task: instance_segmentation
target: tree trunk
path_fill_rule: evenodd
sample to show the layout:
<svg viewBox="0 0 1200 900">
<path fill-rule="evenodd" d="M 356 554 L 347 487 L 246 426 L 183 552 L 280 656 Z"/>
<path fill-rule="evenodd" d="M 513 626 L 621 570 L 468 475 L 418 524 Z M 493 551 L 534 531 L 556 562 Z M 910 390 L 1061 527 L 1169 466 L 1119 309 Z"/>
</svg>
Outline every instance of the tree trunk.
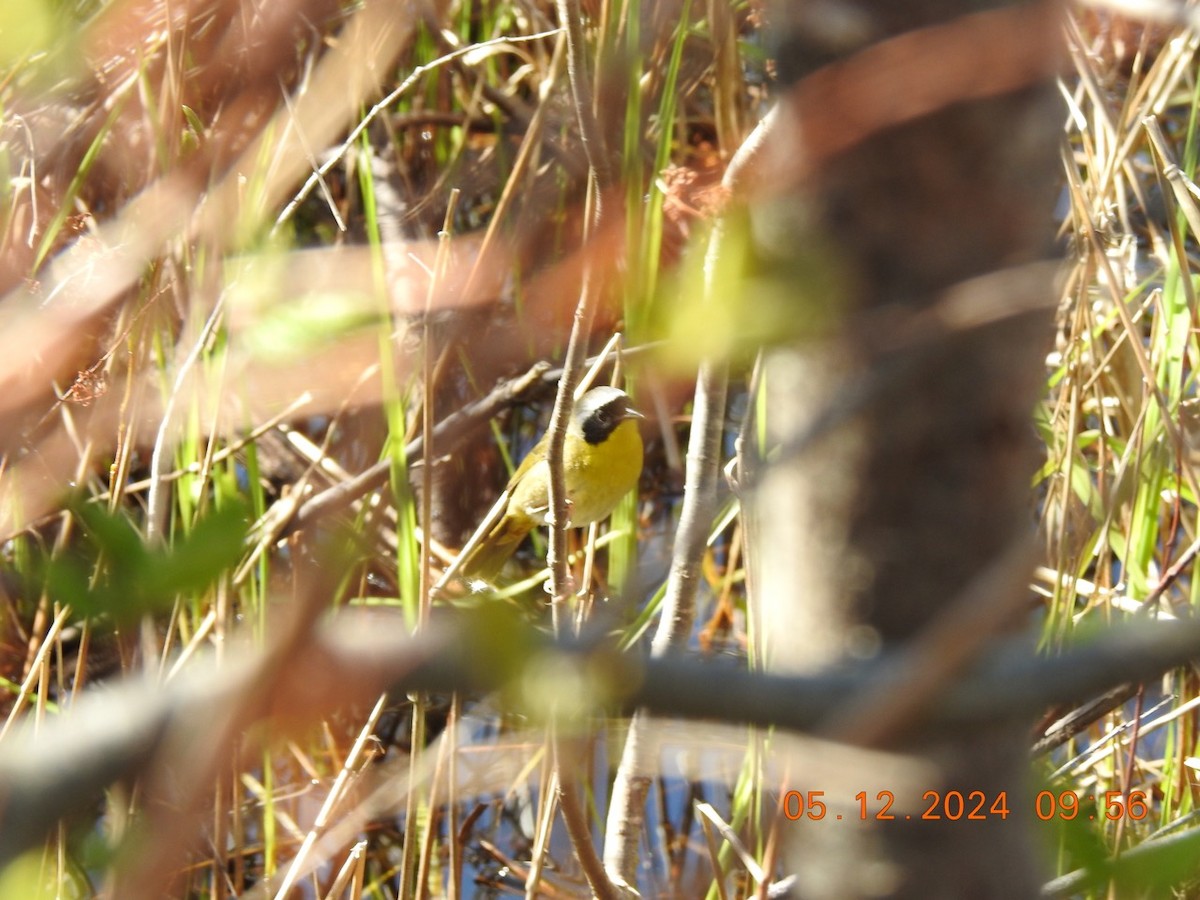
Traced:
<svg viewBox="0 0 1200 900">
<path fill-rule="evenodd" d="M 806 671 L 908 646 L 947 610 L 1034 529 L 1028 483 L 1034 467 L 1031 411 L 1038 395 L 1051 328 L 1053 286 L 1044 271 L 1019 268 L 1050 253 L 1060 111 L 1052 83 L 1058 22 L 1049 7 L 971 4 L 972 13 L 954 20 L 966 3 L 863 0 L 854 4 L 780 4 L 781 108 L 796 136 L 789 151 L 799 187 L 751 210 L 757 253 L 766 276 L 786 285 L 804 321 L 822 321 L 821 337 L 802 333 L 769 353 L 765 368 L 768 464 L 748 497 L 757 534 L 754 580 L 770 645 L 763 648 L 770 668 Z M 861 772 L 865 801 L 827 796 L 829 814 L 822 821 L 783 822 L 784 870 L 795 873 L 794 894 L 805 897 L 1033 897 L 1039 890 L 1024 723 L 999 722 L 988 728 L 932 735 L 901 723 L 830 732 L 897 753 L 929 775 L 906 784 L 884 784 Z M 1023 564 L 1006 562 L 978 605 L 1020 609 L 1029 573 Z M 982 796 L 984 821 L 921 820 L 927 806 L 955 789 L 968 799 L 968 812 Z M 886 803 L 879 791 L 895 793 L 894 821 L 872 821 Z M 791 788 L 810 792 L 801 763 L 793 767 Z M 966 644 L 987 635 L 962 634 Z M 1007 817 L 994 805 L 1003 796 Z"/>
</svg>

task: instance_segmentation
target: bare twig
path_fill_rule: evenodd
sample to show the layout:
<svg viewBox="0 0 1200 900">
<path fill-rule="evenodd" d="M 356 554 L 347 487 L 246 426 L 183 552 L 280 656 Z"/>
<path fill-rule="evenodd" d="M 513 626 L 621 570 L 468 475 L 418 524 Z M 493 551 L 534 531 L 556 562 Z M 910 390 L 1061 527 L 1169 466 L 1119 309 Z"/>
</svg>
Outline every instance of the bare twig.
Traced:
<svg viewBox="0 0 1200 900">
<path fill-rule="evenodd" d="M 594 115 L 591 82 L 584 53 L 583 13 L 578 0 L 555 0 L 561 25 L 567 33 L 567 65 L 574 106 L 585 153 L 601 194 L 608 190 L 613 182 L 605 140 Z M 601 212 L 598 206 L 595 211 L 598 218 Z"/>
<path fill-rule="evenodd" d="M 695 395 L 687 455 L 685 493 L 662 613 L 651 646 L 652 655 L 662 656 L 686 646 L 695 616 L 695 599 L 706 540 L 716 510 L 721 438 L 723 430 L 729 370 L 725 359 L 706 359 L 701 363 Z M 639 712 L 632 719 L 612 790 L 605 842 L 605 865 L 612 880 L 633 884 L 638 857 L 637 849 L 643 825 L 645 801 L 649 783 L 643 738 L 644 718 Z M 765 117 L 734 155 L 723 177 L 723 187 L 731 191 L 743 184 L 749 166 L 759 158 L 775 118 Z M 705 267 L 705 303 L 711 302 L 722 251 L 723 224 L 718 221 L 710 237 Z"/>
<path fill-rule="evenodd" d="M 567 425 L 574 406 L 574 393 L 584 368 L 596 308 L 597 290 L 590 262 L 585 262 L 579 296 L 563 366 L 563 371 L 547 433 L 547 462 L 549 473 L 549 513 L 550 537 L 547 560 L 551 575 L 551 611 L 556 633 L 560 633 L 567 618 L 563 611 L 570 588 L 566 534 L 568 511 L 563 462 Z M 592 214 L 585 216 L 584 244 L 601 226 L 600 194 L 610 181 L 605 152 L 592 111 L 590 86 L 583 54 L 582 14 L 577 0 L 557 0 L 560 24 L 567 32 L 568 74 L 590 170 L 588 199 Z M 610 880 L 593 842 L 574 774 L 566 770 L 574 766 L 553 724 L 551 738 L 559 788 L 559 801 L 568 834 L 593 893 L 604 900 L 627 894 Z"/>
<path fill-rule="evenodd" d="M 559 33 L 549 70 L 539 89 L 540 100 L 526 128 L 522 142 L 495 209 L 489 221 L 473 266 L 463 291 L 464 296 L 470 297 L 485 261 L 490 258 L 492 248 L 503 224 L 507 221 L 508 212 L 519 193 L 526 171 L 536 168 L 537 152 L 542 144 L 542 136 L 550 92 L 558 80 L 565 48 L 564 32 Z"/>
<path fill-rule="evenodd" d="M 456 412 L 440 423 L 433 430 L 434 440 L 441 446 L 447 446 L 475 428 L 482 426 L 501 410 L 542 385 L 542 377 L 549 367 L 544 363 L 539 363 L 520 376 L 500 384 L 484 398 Z M 362 497 L 387 483 L 391 461 L 381 460 L 351 479 L 317 494 L 301 506 L 282 536 L 294 533 L 322 516 L 344 509 Z M 405 447 L 406 465 L 411 466 L 424 455 L 424 439 L 418 436 Z"/>
<path fill-rule="evenodd" d="M 173 387 L 165 406 L 155 441 L 151 464 L 151 475 L 147 502 L 146 529 L 147 541 L 154 542 L 160 540 L 166 516 L 165 493 L 162 489 L 163 478 L 167 470 L 171 428 L 176 405 L 187 378 L 215 333 L 223 317 L 224 305 L 219 299 L 207 319 L 193 346 L 179 367 Z"/>
</svg>

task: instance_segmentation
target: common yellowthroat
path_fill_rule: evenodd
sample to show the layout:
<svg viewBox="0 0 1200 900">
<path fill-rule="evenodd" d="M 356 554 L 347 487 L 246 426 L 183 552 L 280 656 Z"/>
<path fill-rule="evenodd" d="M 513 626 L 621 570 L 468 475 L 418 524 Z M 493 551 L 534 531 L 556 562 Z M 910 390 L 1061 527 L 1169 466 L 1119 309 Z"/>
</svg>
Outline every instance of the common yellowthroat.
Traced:
<svg viewBox="0 0 1200 900">
<path fill-rule="evenodd" d="M 569 502 L 569 524 L 573 527 L 585 526 L 609 516 L 622 497 L 636 486 L 643 465 L 643 447 L 636 420 L 643 416 L 632 407 L 627 393 L 604 385 L 590 390 L 577 401 L 565 435 L 563 462 L 565 484 Z M 544 435 L 517 467 L 506 488 L 507 505 L 496 523 L 458 566 L 459 573 L 470 580 L 492 581 L 529 532 L 546 521 L 549 505 L 549 469 L 546 459 L 548 438 Z"/>
</svg>

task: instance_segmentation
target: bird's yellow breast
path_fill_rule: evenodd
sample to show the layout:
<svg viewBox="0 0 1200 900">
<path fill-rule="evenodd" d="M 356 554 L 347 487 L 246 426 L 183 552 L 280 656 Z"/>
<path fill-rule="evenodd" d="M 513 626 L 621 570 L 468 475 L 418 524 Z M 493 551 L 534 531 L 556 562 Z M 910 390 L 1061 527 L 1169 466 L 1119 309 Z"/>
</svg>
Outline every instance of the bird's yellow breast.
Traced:
<svg viewBox="0 0 1200 900">
<path fill-rule="evenodd" d="M 564 477 L 570 505 L 569 514 L 571 527 L 584 526 L 600 520 L 609 515 L 623 496 L 636 486 L 643 465 L 643 447 L 636 421 L 627 420 L 620 423 L 607 439 L 593 446 L 572 430 L 566 436 L 564 447 Z M 516 486 L 508 507 L 510 512 L 526 515 L 540 526 L 545 524 L 548 505 L 548 464 L 541 459 Z"/>
</svg>

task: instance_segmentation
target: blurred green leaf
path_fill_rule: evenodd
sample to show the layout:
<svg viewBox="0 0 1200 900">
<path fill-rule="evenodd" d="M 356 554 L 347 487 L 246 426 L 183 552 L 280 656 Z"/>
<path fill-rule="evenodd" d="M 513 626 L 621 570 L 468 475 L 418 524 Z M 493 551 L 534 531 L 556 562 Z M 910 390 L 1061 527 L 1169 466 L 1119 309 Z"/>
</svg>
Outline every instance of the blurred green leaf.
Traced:
<svg viewBox="0 0 1200 900">
<path fill-rule="evenodd" d="M 8 2 L 0 5 L 0 67 L 6 67 L 51 48 L 59 30 L 50 6 L 45 0 L 28 0 L 28 2 Z"/>
<path fill-rule="evenodd" d="M 127 571 L 134 568 L 140 572 L 146 562 L 148 553 L 140 534 L 127 517 L 119 513 L 113 513 L 96 504 L 79 503 L 73 506 L 72 511 L 96 550 L 110 560 L 117 562 Z"/>
<path fill-rule="evenodd" d="M 1200 829 L 1192 829 L 1167 838 L 1145 842 L 1111 863 L 1112 876 L 1117 885 L 1132 891 L 1148 892 L 1153 896 L 1176 895 L 1170 889 L 1194 884 L 1200 876 Z"/>
<path fill-rule="evenodd" d="M 372 298 L 362 294 L 350 293 L 315 292 L 272 306 L 246 332 L 242 339 L 254 353 L 266 359 L 284 361 L 298 358 L 331 341 L 355 331 L 376 325 L 379 321 Z"/>
<path fill-rule="evenodd" d="M 847 300 L 850 284 L 846 268 L 829 240 L 813 227 L 803 243 L 804 250 L 783 262 L 759 256 L 751 239 L 752 226 L 746 216 L 731 212 L 722 222 L 721 252 L 710 265 L 707 255 L 696 251 L 687 257 L 676 286 L 674 303 L 664 304 L 665 320 L 658 323 L 655 336 L 664 335 L 668 338 L 667 361 L 689 367 L 702 358 L 722 358 L 745 364 L 763 347 L 821 337 L 840 325 L 849 311 Z"/>
<path fill-rule="evenodd" d="M 191 530 L 164 547 L 149 548 L 131 521 L 123 514 L 110 512 L 97 505 L 80 504 L 73 510 L 81 526 L 79 538 L 67 551 L 55 557 L 46 556 L 32 569 L 39 582 L 32 589 L 46 591 L 50 597 L 88 616 L 108 615 L 118 620 L 129 619 L 157 609 L 168 608 L 180 596 L 202 593 L 241 558 L 248 525 L 246 506 L 234 503 L 201 518 Z"/>
<path fill-rule="evenodd" d="M 248 525 L 246 506 L 239 504 L 231 504 L 201 518 L 186 536 L 164 551 L 152 554 L 148 560 L 145 574 L 147 583 L 146 593 L 150 595 L 179 594 L 203 591 L 213 583 L 222 572 L 234 566 L 241 556 Z"/>
</svg>

